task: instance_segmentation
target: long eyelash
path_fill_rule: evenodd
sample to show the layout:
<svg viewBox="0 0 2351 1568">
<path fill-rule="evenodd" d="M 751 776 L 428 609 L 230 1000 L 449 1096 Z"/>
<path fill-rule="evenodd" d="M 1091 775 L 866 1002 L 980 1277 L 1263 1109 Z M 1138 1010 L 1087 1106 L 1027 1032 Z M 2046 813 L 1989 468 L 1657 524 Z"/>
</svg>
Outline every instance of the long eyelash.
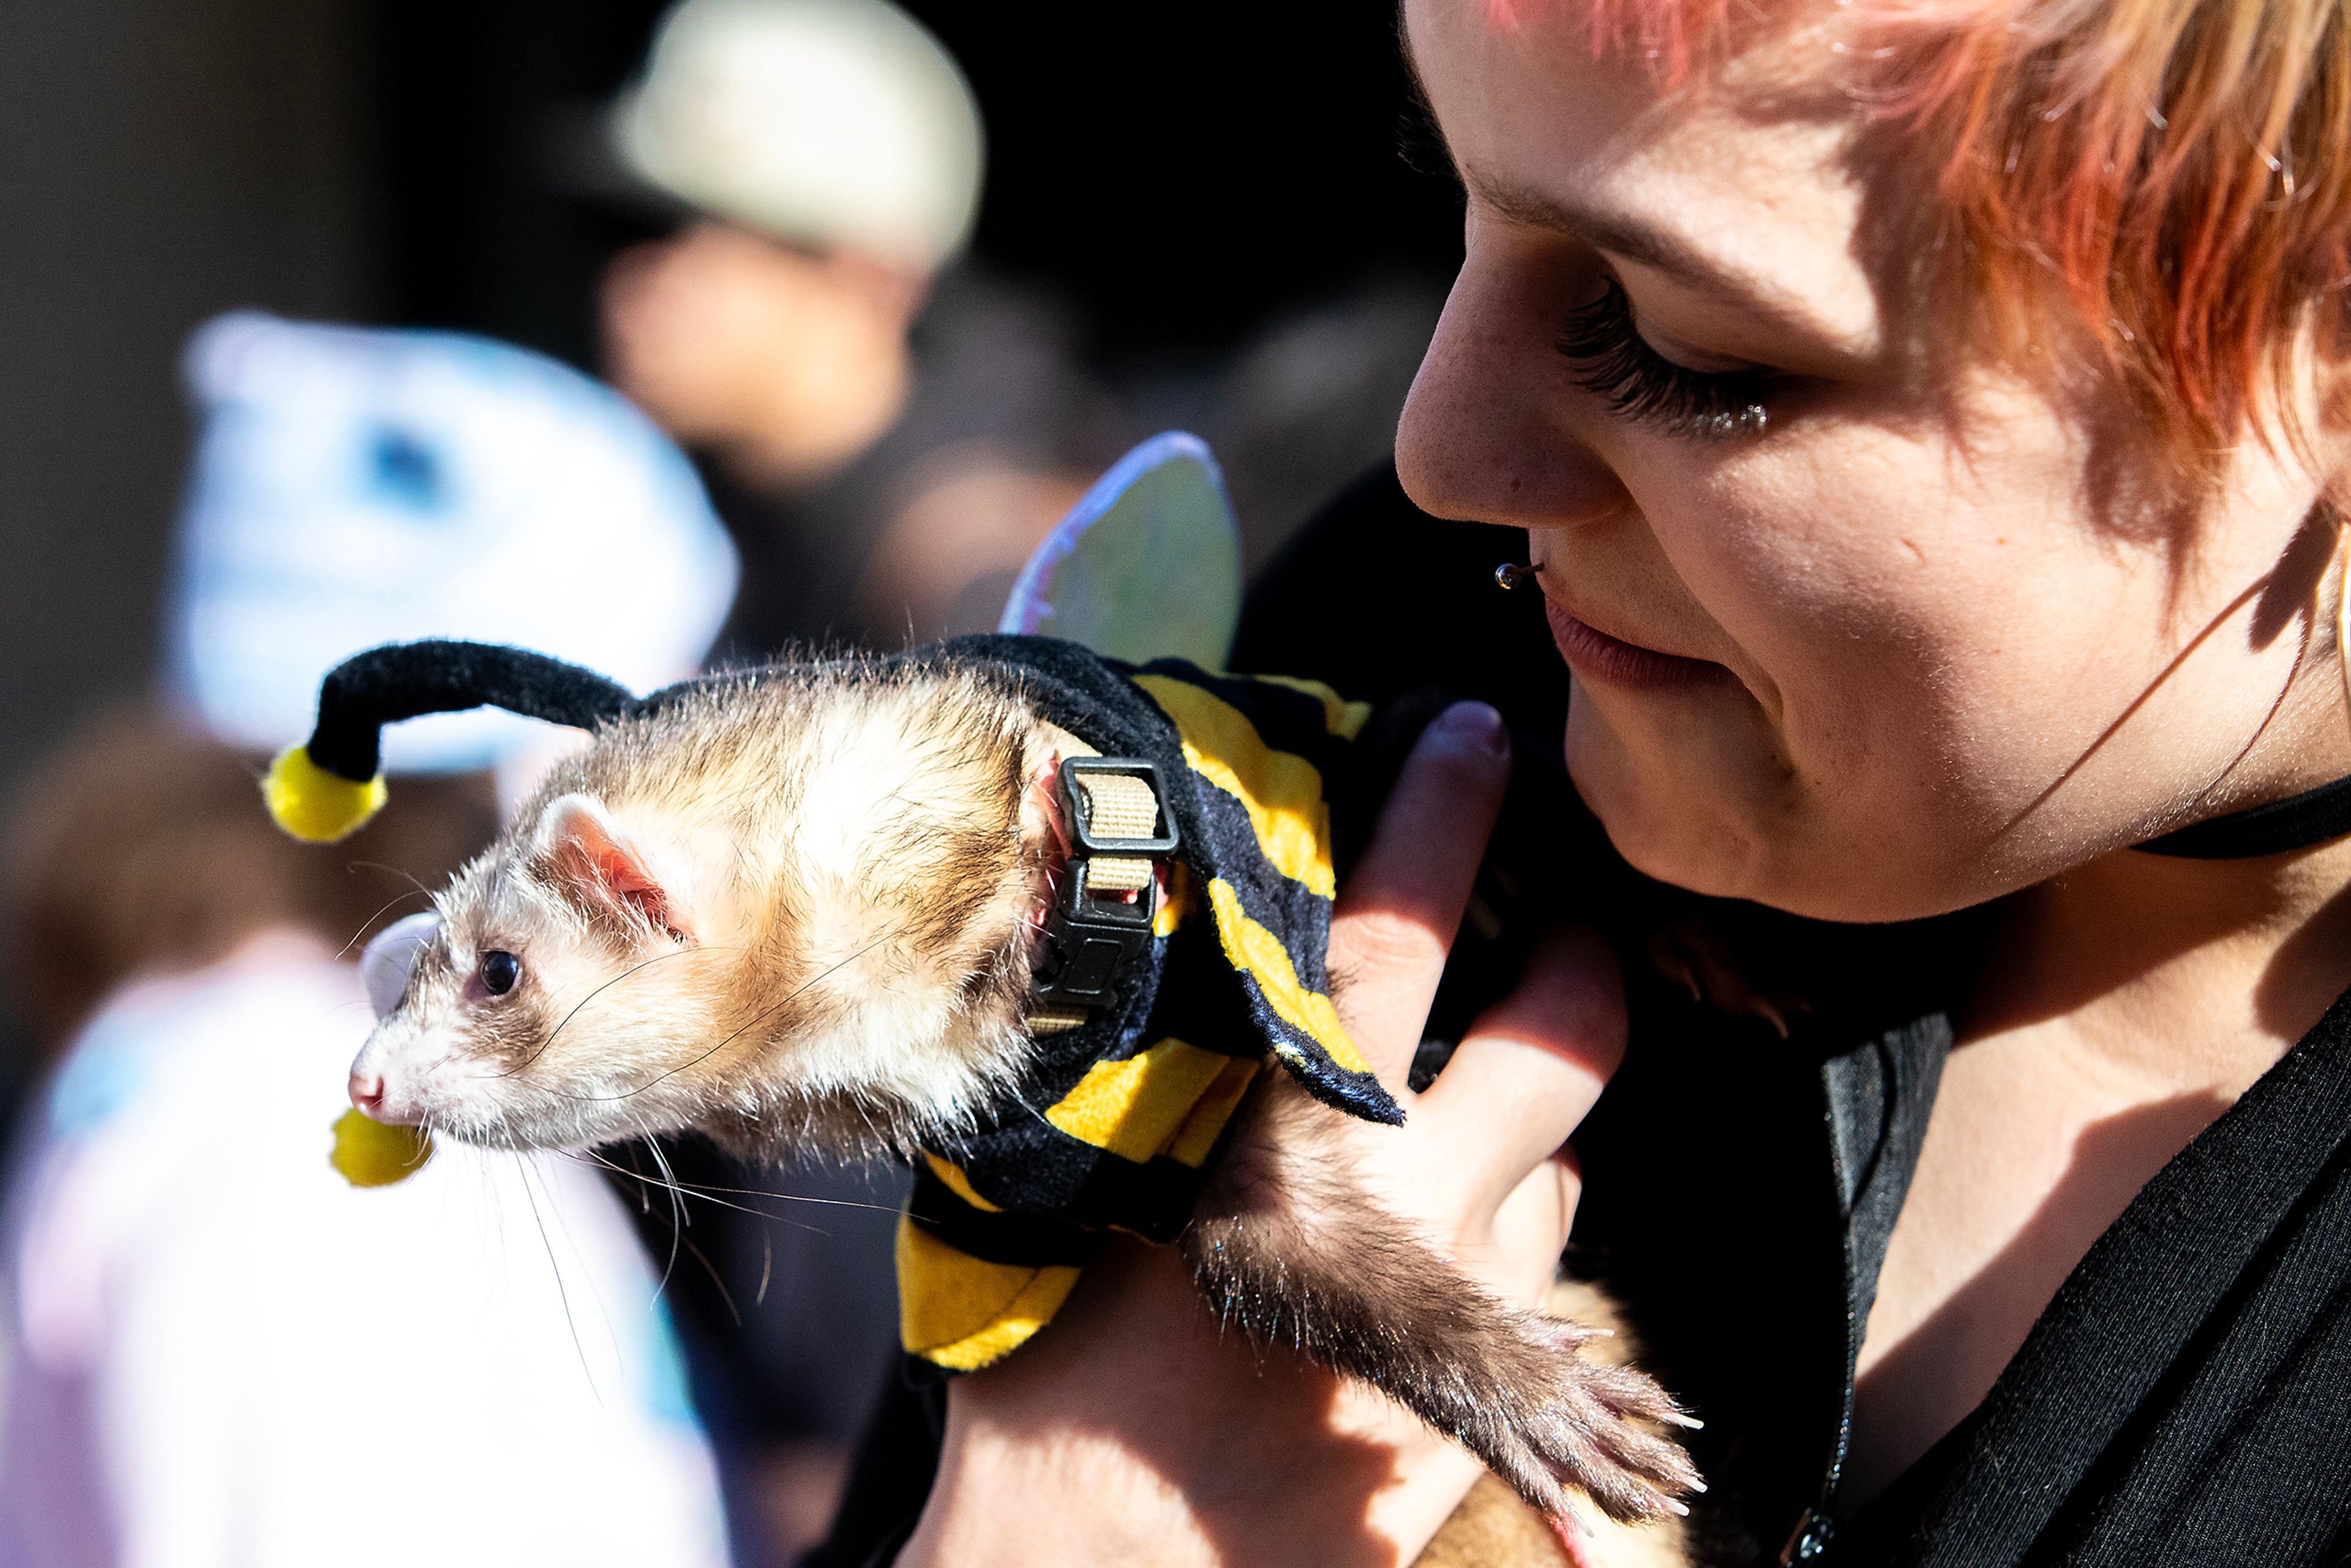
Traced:
<svg viewBox="0 0 2351 1568">
<path fill-rule="evenodd" d="M 1629 299 L 1620 285 L 1612 279 L 1600 298 L 1569 313 L 1556 344 L 1562 353 L 1579 363 L 1573 378 L 1579 386 L 1603 398 L 1611 411 L 1626 418 L 1656 423 L 1677 434 L 1709 437 L 1758 434 L 1768 423 L 1764 400 L 1773 382 L 1770 371 L 1701 372 L 1669 361 L 1651 348 L 1635 329 Z"/>
</svg>

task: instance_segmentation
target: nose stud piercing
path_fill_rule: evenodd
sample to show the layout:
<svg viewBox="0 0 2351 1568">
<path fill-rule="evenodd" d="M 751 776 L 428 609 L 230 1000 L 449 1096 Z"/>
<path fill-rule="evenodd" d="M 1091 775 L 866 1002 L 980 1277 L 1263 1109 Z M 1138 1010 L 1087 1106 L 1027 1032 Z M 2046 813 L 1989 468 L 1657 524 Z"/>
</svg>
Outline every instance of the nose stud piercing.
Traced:
<svg viewBox="0 0 2351 1568">
<path fill-rule="evenodd" d="M 1522 583 L 1535 582 L 1539 570 L 1531 565 L 1504 562 L 1495 568 L 1493 577 L 1498 587 L 1505 591 L 1514 590 Z"/>
</svg>

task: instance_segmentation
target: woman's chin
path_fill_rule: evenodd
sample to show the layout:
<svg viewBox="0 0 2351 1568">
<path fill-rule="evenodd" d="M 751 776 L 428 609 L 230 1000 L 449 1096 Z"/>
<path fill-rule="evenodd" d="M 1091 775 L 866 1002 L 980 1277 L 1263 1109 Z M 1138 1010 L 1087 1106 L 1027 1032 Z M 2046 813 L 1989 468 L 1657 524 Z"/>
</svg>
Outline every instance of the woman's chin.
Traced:
<svg viewBox="0 0 2351 1568">
<path fill-rule="evenodd" d="M 1886 924 L 1943 915 L 2010 891 L 1924 863 L 1926 859 L 1890 849 L 1837 848 L 1840 835 L 1798 830 L 1785 820 L 1773 828 L 1741 818 L 1721 799 L 1687 791 L 1620 789 L 1592 782 L 1571 761 L 1571 773 L 1618 854 L 1642 876 L 1704 896 L 1747 901 L 1804 918 L 1845 924 Z"/>
<path fill-rule="evenodd" d="M 1750 897 L 1757 841 L 1738 831 L 1713 791 L 1698 788 L 1689 774 L 1645 765 L 1608 737 L 1589 737 L 1572 716 L 1568 729 L 1565 763 L 1578 793 L 1603 827 L 1617 853 L 1634 869 L 1653 879 L 1711 896 Z"/>
<path fill-rule="evenodd" d="M 1582 800 L 1599 820 L 1619 854 L 1645 875 L 1711 896 L 1752 897 L 1771 841 L 1758 825 L 1785 815 L 1790 803 L 1781 798 L 1792 778 L 1784 763 L 1759 757 L 1747 736 L 1722 736 L 1700 716 L 1679 714 L 1672 726 L 1619 723 L 1578 682 L 1565 732 L 1564 761 Z"/>
<path fill-rule="evenodd" d="M 1577 790 L 1626 863 L 1645 876 L 1705 896 L 1747 900 L 1807 917 L 1851 924 L 1916 918 L 1953 905 L 1920 879 L 1902 873 L 1902 858 L 1855 850 L 1859 836 L 1823 821 L 1803 793 L 1799 776 L 1775 751 L 1736 744 L 1742 739 L 1689 727 L 1647 746 L 1630 744 L 1589 704 L 1572 706 L 1564 758 Z"/>
</svg>

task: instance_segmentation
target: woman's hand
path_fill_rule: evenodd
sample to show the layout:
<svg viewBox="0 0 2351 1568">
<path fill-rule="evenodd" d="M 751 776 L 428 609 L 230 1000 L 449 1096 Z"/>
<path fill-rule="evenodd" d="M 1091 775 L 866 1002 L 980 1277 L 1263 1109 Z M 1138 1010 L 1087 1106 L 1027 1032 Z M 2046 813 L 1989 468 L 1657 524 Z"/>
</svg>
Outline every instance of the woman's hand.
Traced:
<svg viewBox="0 0 2351 1568">
<path fill-rule="evenodd" d="M 1476 1479 L 1477 1461 L 1385 1399 L 1285 1353 L 1258 1354 L 1237 1336 L 1223 1335 L 1171 1249 L 1120 1241 L 1106 1249 L 1050 1327 L 1004 1364 L 955 1382 L 939 1479 L 901 1568 L 1290 1563 L 1392 1564 L 1410 1562 Z M 1592 1104 L 1622 1054 L 1625 1027 L 1620 979 L 1610 950 L 1587 932 L 1542 944 L 1519 989 L 1477 1020 L 1437 1084 L 1413 1096 L 1405 1079 L 1508 779 L 1508 739 L 1491 708 L 1465 703 L 1445 713 L 1416 746 L 1363 861 L 1340 894 L 1330 947 L 1337 1005 L 1355 1042 L 1408 1113 L 1401 1129 L 1338 1117 L 1353 1164 L 1384 1206 L 1496 1295 L 1531 1306 L 1550 1285 L 1579 1191 L 1573 1166 L 1553 1156 Z"/>
</svg>

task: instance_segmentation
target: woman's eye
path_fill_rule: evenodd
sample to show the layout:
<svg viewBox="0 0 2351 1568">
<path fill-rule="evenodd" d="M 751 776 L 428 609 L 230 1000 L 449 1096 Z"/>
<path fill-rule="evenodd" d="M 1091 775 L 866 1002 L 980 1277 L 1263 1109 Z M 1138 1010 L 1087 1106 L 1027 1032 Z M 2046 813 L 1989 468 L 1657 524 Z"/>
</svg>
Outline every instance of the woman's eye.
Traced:
<svg viewBox="0 0 2351 1568">
<path fill-rule="evenodd" d="M 485 954 L 479 966 L 479 975 L 485 988 L 491 995 L 503 995 L 510 991 L 518 979 L 521 970 L 521 962 L 517 956 L 509 952 L 494 950 Z"/>
<path fill-rule="evenodd" d="M 1765 400 L 1774 382 L 1774 372 L 1758 369 L 1702 372 L 1667 360 L 1639 335 L 1629 299 L 1620 284 L 1611 278 L 1600 298 L 1572 311 L 1563 326 L 1557 347 L 1577 364 L 1576 383 L 1602 398 L 1613 412 L 1626 418 L 1658 423 L 1677 434 L 1701 436 L 1759 434 L 1767 424 Z"/>
</svg>

